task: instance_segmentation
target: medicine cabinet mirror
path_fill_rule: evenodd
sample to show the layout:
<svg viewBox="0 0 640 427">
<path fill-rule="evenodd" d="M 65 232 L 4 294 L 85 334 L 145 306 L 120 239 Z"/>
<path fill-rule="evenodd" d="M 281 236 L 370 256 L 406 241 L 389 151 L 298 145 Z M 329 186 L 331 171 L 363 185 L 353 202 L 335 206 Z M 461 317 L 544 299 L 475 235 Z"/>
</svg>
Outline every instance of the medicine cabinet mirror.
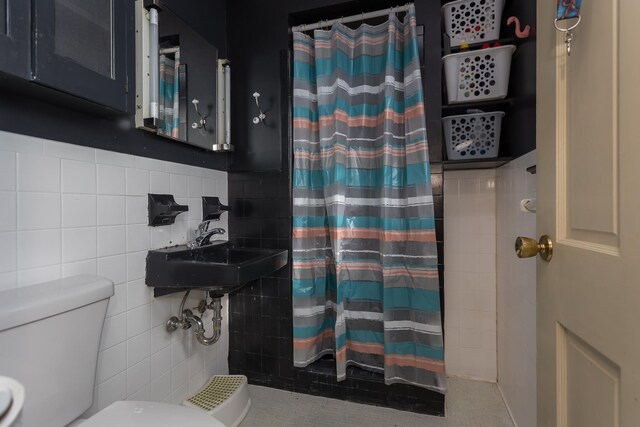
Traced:
<svg viewBox="0 0 640 427">
<path fill-rule="evenodd" d="M 228 61 L 218 59 L 218 50 L 158 0 L 136 0 L 136 126 L 142 130 L 156 133 L 160 136 L 214 151 L 230 151 L 230 144 L 220 146 L 219 141 L 228 138 L 224 117 L 227 103 L 224 98 L 226 92 L 224 84 L 229 82 L 230 72 Z M 218 127 L 217 122 L 224 124 Z"/>
</svg>

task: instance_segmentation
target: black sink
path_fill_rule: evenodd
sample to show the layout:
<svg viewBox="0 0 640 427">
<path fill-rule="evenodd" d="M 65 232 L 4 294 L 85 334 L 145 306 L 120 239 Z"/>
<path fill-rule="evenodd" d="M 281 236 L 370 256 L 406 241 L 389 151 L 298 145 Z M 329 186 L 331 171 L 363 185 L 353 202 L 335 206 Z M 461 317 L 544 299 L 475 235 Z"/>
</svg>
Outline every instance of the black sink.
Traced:
<svg viewBox="0 0 640 427">
<path fill-rule="evenodd" d="M 146 260 L 146 284 L 155 288 L 154 292 L 156 296 L 193 289 L 210 291 L 214 294 L 220 295 L 232 292 L 252 281 L 274 272 L 287 264 L 288 256 L 288 250 L 233 247 L 229 242 L 217 242 L 207 246 L 193 249 L 189 249 L 186 245 L 182 245 L 149 251 Z"/>
</svg>

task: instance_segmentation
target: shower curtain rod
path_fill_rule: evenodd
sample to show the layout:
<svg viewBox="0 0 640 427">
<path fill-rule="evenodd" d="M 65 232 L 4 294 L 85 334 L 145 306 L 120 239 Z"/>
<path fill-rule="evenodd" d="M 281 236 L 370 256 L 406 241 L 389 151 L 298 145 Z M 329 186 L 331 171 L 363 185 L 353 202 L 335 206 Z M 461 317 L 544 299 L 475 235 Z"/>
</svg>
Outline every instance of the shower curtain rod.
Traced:
<svg viewBox="0 0 640 427">
<path fill-rule="evenodd" d="M 330 20 L 322 20 L 316 23 L 296 26 L 291 28 L 290 32 L 299 32 L 308 31 L 331 26 L 336 23 L 345 23 L 354 22 L 387 15 L 391 13 L 399 13 L 408 11 L 410 7 L 414 3 L 410 3 L 403 6 L 394 7 L 376 11 L 368 12 L 356 15 Z"/>
</svg>

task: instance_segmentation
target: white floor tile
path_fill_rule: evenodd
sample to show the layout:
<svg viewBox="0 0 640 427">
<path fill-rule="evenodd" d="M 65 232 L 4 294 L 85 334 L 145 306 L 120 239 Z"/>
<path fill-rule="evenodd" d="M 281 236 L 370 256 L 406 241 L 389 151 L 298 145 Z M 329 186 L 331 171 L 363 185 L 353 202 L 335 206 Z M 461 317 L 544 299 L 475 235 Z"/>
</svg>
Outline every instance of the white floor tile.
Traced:
<svg viewBox="0 0 640 427">
<path fill-rule="evenodd" d="M 455 379 L 449 379 L 449 390 L 446 400 L 446 417 L 437 417 L 326 398 L 249 385 L 252 406 L 247 416 L 241 424 L 242 427 L 293 426 L 297 427 L 344 426 L 355 427 L 392 426 L 413 427 L 417 426 L 450 427 L 514 427 L 495 384 Z"/>
</svg>

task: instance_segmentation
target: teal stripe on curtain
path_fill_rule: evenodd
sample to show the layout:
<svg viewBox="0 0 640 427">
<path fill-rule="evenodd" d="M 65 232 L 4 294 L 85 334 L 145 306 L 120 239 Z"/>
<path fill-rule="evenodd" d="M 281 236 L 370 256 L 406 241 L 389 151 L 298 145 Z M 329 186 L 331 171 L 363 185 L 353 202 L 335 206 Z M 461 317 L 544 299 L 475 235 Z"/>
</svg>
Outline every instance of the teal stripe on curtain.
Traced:
<svg viewBox="0 0 640 427">
<path fill-rule="evenodd" d="M 349 217 L 343 216 L 334 217 L 314 216 L 306 216 L 302 217 L 293 217 L 293 227 L 323 227 L 327 222 L 327 218 L 332 227 L 378 228 L 388 230 L 410 230 L 431 229 L 435 228 L 435 218 L 388 218 L 356 216 Z"/>
<path fill-rule="evenodd" d="M 375 26 L 364 25 L 354 30 L 340 24 L 327 31 L 316 30 L 313 38 L 294 32 L 294 82 L 293 131 L 294 135 L 293 208 L 293 304 L 294 366 L 304 367 L 331 351 L 335 355 L 337 380 L 345 379 L 347 366 L 351 364 L 384 373 L 386 383 L 413 384 L 444 393 L 446 388 L 434 216 L 424 108 L 424 95 L 421 82 L 414 7 L 411 7 L 401 23 L 393 13 L 386 24 Z"/>
<path fill-rule="evenodd" d="M 414 164 L 403 167 L 384 166 L 375 170 L 350 168 L 340 164 L 336 164 L 333 168 L 320 170 L 302 170 L 298 169 L 294 170 L 294 186 L 300 188 L 308 187 L 317 188 L 321 188 L 326 185 L 332 185 L 335 183 L 341 183 L 350 187 L 404 187 L 417 184 L 425 184 L 430 181 L 430 177 L 427 166 L 423 164 Z"/>
</svg>

